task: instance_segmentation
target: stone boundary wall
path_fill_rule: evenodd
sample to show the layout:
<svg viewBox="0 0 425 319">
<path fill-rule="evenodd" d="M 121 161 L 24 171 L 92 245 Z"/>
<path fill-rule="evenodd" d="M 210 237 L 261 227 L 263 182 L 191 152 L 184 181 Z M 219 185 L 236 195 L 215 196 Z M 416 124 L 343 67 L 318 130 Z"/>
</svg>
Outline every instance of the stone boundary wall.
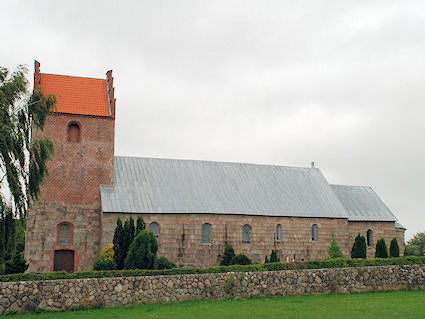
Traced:
<svg viewBox="0 0 425 319">
<path fill-rule="evenodd" d="M 37 307 L 52 311 L 61 311 L 74 308 L 81 308 L 101 306 L 112 307 L 135 304 L 169 302 L 204 299 L 245 298 L 253 296 L 298 295 L 341 293 L 412 289 L 425 289 L 425 265 L 407 265 L 403 266 L 383 266 L 375 267 L 277 271 L 263 272 L 225 273 L 132 277 L 76 279 L 17 282 L 0 282 L 0 313 L 6 313 L 10 311 L 27 312 L 34 311 Z"/>
</svg>

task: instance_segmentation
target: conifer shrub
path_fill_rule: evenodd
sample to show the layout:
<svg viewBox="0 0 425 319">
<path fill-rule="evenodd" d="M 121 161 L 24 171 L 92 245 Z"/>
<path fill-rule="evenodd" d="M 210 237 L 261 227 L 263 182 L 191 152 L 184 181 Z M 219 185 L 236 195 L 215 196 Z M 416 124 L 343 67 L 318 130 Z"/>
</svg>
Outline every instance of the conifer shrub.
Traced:
<svg viewBox="0 0 425 319">
<path fill-rule="evenodd" d="M 375 258 L 388 258 L 388 252 L 386 244 L 384 239 L 382 238 L 378 240 L 376 246 Z"/>
<path fill-rule="evenodd" d="M 279 262 L 280 262 L 280 259 L 277 254 L 276 250 L 272 250 L 270 258 L 270 263 Z"/>
<path fill-rule="evenodd" d="M 390 251 L 390 256 L 388 257 L 392 258 L 399 257 L 400 253 L 400 251 L 397 239 L 395 238 L 393 238 L 390 243 L 390 248 L 389 253 Z"/>
<path fill-rule="evenodd" d="M 233 257 L 230 262 L 230 265 L 250 265 L 252 264 L 252 260 L 247 256 L 246 255 L 241 253 L 242 254 L 238 254 Z"/>
<path fill-rule="evenodd" d="M 338 258 L 342 258 L 344 257 L 339 245 L 334 234 L 333 233 L 332 239 L 328 248 L 328 252 L 330 260 L 331 259 Z"/>
<path fill-rule="evenodd" d="M 99 259 L 94 263 L 93 268 L 93 270 L 117 270 L 117 266 L 114 260 L 112 259 Z"/>
<path fill-rule="evenodd" d="M 220 262 L 220 266 L 226 266 L 230 265 L 232 259 L 235 255 L 234 249 L 233 248 L 230 244 L 226 244 L 223 255 L 221 258 Z"/>
<path fill-rule="evenodd" d="M 267 254 L 265 257 L 265 263 L 264 261 L 265 264 L 269 263 L 269 260 Z"/>
<path fill-rule="evenodd" d="M 114 255 L 114 260 L 119 270 L 124 268 L 124 262 L 126 255 L 127 252 L 125 248 L 124 228 L 123 227 L 122 222 L 120 218 L 118 218 L 116 227 L 114 231 L 113 243 Z"/>
<path fill-rule="evenodd" d="M 137 218 L 136 225 L 135 236 L 142 230 L 146 229 L 146 225 L 144 221 L 142 216 L 140 216 Z"/>
<path fill-rule="evenodd" d="M 128 251 L 124 264 L 125 269 L 154 269 L 156 264 L 156 253 L 158 249 L 158 243 L 156 238 L 153 233 L 142 229 L 132 242 Z"/>
<path fill-rule="evenodd" d="M 160 256 L 157 260 L 157 264 L 156 269 L 160 270 L 165 269 L 170 269 L 178 267 L 172 262 L 165 257 L 164 256 Z"/>
<path fill-rule="evenodd" d="M 359 232 L 355 239 L 351 252 L 351 258 L 366 258 L 367 254 L 366 253 L 366 242 L 365 237 L 360 235 L 360 233 Z"/>
</svg>

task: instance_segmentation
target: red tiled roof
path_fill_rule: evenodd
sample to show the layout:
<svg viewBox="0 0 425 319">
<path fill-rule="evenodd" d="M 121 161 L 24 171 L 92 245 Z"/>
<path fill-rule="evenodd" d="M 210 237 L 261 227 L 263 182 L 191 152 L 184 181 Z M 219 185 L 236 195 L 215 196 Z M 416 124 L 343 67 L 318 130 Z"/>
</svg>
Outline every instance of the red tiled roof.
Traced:
<svg viewBox="0 0 425 319">
<path fill-rule="evenodd" d="M 48 74 L 40 74 L 40 85 L 44 94 L 55 94 L 57 99 L 56 112 L 65 113 L 90 115 L 101 116 L 110 116 L 108 102 L 106 80 L 100 79 Z"/>
</svg>

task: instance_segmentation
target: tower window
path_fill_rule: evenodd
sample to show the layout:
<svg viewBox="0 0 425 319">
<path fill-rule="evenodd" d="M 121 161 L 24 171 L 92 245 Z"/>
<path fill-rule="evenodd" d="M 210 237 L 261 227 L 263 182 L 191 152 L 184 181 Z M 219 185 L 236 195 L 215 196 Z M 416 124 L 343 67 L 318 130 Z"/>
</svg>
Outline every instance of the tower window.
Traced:
<svg viewBox="0 0 425 319">
<path fill-rule="evenodd" d="M 80 127 L 77 123 L 73 122 L 68 125 L 67 136 L 67 141 L 76 143 L 79 142 L 80 142 Z"/>
</svg>

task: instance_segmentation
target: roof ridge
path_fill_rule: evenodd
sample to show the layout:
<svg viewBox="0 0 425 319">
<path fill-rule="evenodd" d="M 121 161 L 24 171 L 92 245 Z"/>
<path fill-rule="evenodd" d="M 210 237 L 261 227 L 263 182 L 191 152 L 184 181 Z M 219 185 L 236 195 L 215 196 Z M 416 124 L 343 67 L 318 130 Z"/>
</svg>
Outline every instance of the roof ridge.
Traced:
<svg viewBox="0 0 425 319">
<path fill-rule="evenodd" d="M 251 163 L 243 162 L 221 161 L 208 160 L 190 159 L 163 158 L 157 157 L 130 156 L 116 155 L 114 155 L 114 157 L 125 158 L 137 158 L 141 159 L 162 160 L 178 161 L 197 162 L 201 162 L 227 164 L 235 164 L 250 165 L 254 166 L 275 167 L 281 167 L 294 169 L 315 170 L 321 170 L 318 168 L 305 167 L 293 166 L 282 165 L 270 164 Z"/>
<path fill-rule="evenodd" d="M 88 79 L 101 80 L 106 81 L 106 78 L 101 78 L 93 77 L 83 76 L 67 75 L 62 74 L 48 73 L 40 73 L 40 75 L 50 75 L 57 76 L 70 77 L 77 78 Z"/>
<path fill-rule="evenodd" d="M 339 184 L 329 184 L 332 186 L 338 186 L 347 187 L 362 188 L 369 188 L 373 190 L 374 189 L 370 186 L 366 185 L 355 185 Z"/>
</svg>

